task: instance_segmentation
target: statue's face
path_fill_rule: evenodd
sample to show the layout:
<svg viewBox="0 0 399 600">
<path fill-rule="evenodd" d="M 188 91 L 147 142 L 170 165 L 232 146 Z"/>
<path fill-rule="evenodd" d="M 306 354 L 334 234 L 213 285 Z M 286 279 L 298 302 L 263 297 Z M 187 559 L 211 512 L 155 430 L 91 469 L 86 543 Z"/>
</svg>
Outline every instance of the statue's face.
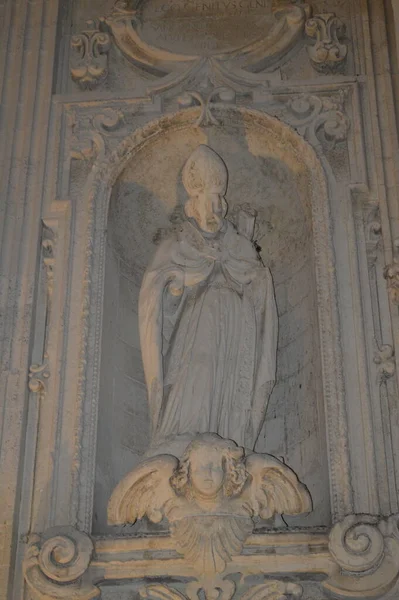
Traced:
<svg viewBox="0 0 399 600">
<path fill-rule="evenodd" d="M 190 453 L 190 479 L 193 490 L 199 492 L 200 495 L 210 498 L 216 497 L 222 488 L 225 476 L 221 452 L 216 449 L 208 448 L 198 448 Z"/>
<path fill-rule="evenodd" d="M 204 190 L 198 195 L 193 204 L 193 217 L 197 222 L 202 231 L 215 233 L 221 229 L 223 222 L 223 218 L 225 215 L 225 204 L 221 195 L 212 191 Z"/>
</svg>

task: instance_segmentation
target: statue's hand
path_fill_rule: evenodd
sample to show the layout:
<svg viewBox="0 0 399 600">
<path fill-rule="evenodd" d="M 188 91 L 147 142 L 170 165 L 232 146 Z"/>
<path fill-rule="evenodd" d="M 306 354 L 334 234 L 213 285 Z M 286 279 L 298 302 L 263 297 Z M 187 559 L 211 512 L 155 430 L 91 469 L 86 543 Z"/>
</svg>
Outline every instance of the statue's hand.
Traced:
<svg viewBox="0 0 399 600">
<path fill-rule="evenodd" d="M 176 297 L 180 297 L 182 294 L 184 290 L 184 285 L 181 285 L 179 281 L 177 280 L 172 280 L 174 281 L 170 282 L 167 289 L 170 294 Z"/>
<path fill-rule="evenodd" d="M 167 290 L 172 296 L 179 297 L 183 294 L 184 288 L 184 274 L 181 270 L 176 270 L 173 274 L 167 286 Z"/>
</svg>

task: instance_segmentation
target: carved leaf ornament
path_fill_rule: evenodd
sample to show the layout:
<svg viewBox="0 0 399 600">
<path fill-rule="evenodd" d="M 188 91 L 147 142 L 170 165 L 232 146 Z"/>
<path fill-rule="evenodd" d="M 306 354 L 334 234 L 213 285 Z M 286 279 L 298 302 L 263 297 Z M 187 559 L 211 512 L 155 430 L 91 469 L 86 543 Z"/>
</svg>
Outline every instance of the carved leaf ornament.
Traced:
<svg viewBox="0 0 399 600">
<path fill-rule="evenodd" d="M 108 54 L 111 42 L 109 34 L 99 30 L 95 21 L 91 20 L 87 22 L 87 29 L 81 33 L 73 36 L 71 40 L 71 48 L 72 52 L 70 60 L 70 70 L 72 79 L 84 89 L 90 89 L 96 86 L 104 80 L 108 73 Z"/>
<path fill-rule="evenodd" d="M 315 69 L 323 73 L 333 73 L 341 70 L 345 64 L 348 51 L 348 46 L 341 41 L 345 34 L 345 26 L 341 20 L 333 13 L 316 15 L 307 21 L 306 26 L 306 34 L 310 37 L 316 40 L 314 45 L 308 47 L 308 54 L 312 64 Z"/>
<path fill-rule="evenodd" d="M 241 600 L 292 600 L 301 598 L 303 591 L 301 585 L 274 580 L 270 580 L 265 583 L 255 586 L 251 588 L 241 596 Z M 139 589 L 140 598 L 143 600 L 188 600 L 188 596 L 172 588 L 163 584 L 150 584 Z M 226 581 L 222 583 L 232 583 Z"/>
</svg>

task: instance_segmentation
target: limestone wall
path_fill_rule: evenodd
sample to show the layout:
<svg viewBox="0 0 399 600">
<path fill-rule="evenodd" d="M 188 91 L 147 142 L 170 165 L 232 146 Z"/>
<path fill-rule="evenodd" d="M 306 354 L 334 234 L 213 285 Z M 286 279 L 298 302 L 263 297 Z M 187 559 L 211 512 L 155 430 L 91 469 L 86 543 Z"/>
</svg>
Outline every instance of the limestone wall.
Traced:
<svg viewBox="0 0 399 600">
<path fill-rule="evenodd" d="M 55 0 L 7 0 L 0 4 L 0 86 L 1 92 L 0 135 L 0 500 L 0 599 L 85 598 L 101 595 L 108 600 L 138 594 L 139 587 L 154 581 L 169 587 L 156 590 L 171 599 L 186 597 L 188 583 L 196 580 L 196 571 L 176 549 L 165 518 L 159 525 L 142 520 L 132 528 L 113 528 L 106 523 L 106 505 L 115 485 L 145 457 L 149 441 L 149 421 L 138 335 L 137 299 L 143 273 L 159 241 L 181 222 L 185 194 L 181 181 L 181 167 L 196 145 L 208 144 L 222 156 L 230 173 L 227 218 L 234 222 L 238 206 L 248 203 L 258 211 L 256 239 L 263 260 L 273 274 L 279 318 L 277 380 L 255 451 L 271 453 L 291 466 L 313 496 L 313 511 L 307 516 L 254 522 L 254 529 L 219 581 L 226 593 L 222 598 L 273 598 L 271 584 L 281 597 L 396 598 L 399 556 L 397 522 L 399 469 L 398 352 L 399 262 L 397 92 L 397 4 L 381 0 L 251 0 L 215 2 L 81 0 L 59 3 Z M 146 587 L 140 597 L 155 598 L 154 593 Z"/>
</svg>

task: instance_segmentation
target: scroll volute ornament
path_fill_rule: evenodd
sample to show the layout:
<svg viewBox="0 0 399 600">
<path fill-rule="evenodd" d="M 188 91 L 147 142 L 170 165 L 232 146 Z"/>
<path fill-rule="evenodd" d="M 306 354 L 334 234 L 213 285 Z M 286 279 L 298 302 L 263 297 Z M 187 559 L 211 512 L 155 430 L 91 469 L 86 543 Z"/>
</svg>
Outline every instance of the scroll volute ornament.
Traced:
<svg viewBox="0 0 399 600">
<path fill-rule="evenodd" d="M 363 600 L 367 598 L 379 598 L 392 589 L 399 577 L 399 515 L 394 515 L 386 519 L 368 515 L 350 515 L 333 527 L 330 534 L 329 549 L 332 556 L 341 569 L 324 583 L 324 587 L 335 597 L 344 598 L 358 598 Z"/>
<path fill-rule="evenodd" d="M 108 509 L 108 522 L 117 525 L 132 523 L 146 515 L 152 522 L 159 522 L 165 517 L 169 522 L 172 537 L 175 541 L 177 550 L 201 576 L 211 576 L 222 573 L 232 556 L 240 554 L 245 541 L 252 532 L 254 516 L 268 519 L 277 514 L 295 515 L 311 511 L 311 497 L 304 485 L 299 482 L 294 472 L 273 456 L 264 454 L 251 454 L 245 458 L 244 451 L 232 441 L 224 439 L 215 434 L 203 434 L 197 436 L 188 446 L 181 460 L 169 455 L 160 455 L 143 462 L 123 479 L 112 494 Z"/>
<path fill-rule="evenodd" d="M 24 564 L 24 573 L 26 582 L 33 600 L 69 599 L 88 600 L 100 596 L 100 590 L 87 577 L 87 571 L 93 555 L 93 543 L 88 535 L 69 526 L 49 529 L 43 537 L 36 536 L 31 541 Z"/>
</svg>

